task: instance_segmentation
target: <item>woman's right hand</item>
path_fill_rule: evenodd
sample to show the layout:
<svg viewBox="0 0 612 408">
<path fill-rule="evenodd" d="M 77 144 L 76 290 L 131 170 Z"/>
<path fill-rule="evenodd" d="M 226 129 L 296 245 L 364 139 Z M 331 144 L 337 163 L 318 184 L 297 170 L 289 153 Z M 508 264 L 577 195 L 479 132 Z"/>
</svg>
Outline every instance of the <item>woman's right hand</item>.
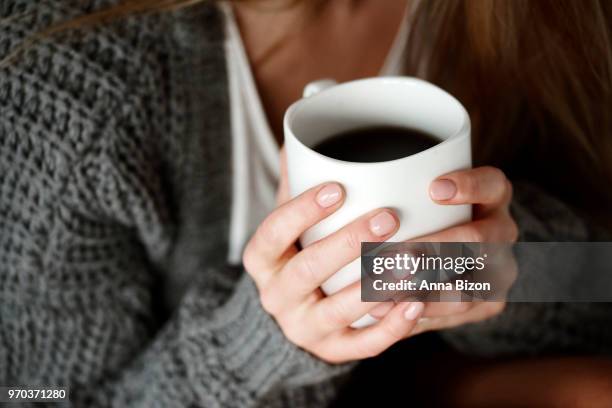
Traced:
<svg viewBox="0 0 612 408">
<path fill-rule="evenodd" d="M 339 230 L 302 250 L 298 250 L 295 243 L 303 232 L 337 210 L 344 200 L 344 192 L 338 183 L 328 183 L 313 188 L 280 206 L 265 219 L 247 245 L 243 257 L 244 266 L 256 283 L 264 309 L 273 316 L 287 338 L 292 342 L 323 360 L 332 363 L 340 363 L 370 357 L 380 353 L 396 342 L 409 336 L 423 312 L 424 306 L 421 302 L 390 303 L 361 302 L 361 290 L 359 281 L 330 296 L 325 296 L 319 288 L 328 278 L 360 255 L 361 241 L 379 242 L 386 240 L 395 233 L 399 225 L 397 216 L 390 209 L 379 209 L 366 214 Z M 378 324 L 362 329 L 352 329 L 349 325 L 367 313 L 382 319 Z"/>
</svg>

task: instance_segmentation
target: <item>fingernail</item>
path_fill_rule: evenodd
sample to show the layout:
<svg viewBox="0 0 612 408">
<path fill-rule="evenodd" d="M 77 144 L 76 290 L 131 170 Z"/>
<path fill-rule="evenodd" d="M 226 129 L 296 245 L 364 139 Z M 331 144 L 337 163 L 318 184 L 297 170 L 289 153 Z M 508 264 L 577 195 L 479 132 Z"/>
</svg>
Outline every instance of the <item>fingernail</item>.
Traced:
<svg viewBox="0 0 612 408">
<path fill-rule="evenodd" d="M 381 318 L 387 315 L 387 313 L 394 307 L 395 303 L 392 301 L 387 301 L 381 303 L 372 309 L 370 310 L 369 314 L 374 317 L 377 318 Z"/>
<path fill-rule="evenodd" d="M 405 311 L 404 312 L 404 318 L 407 320 L 411 321 L 416 319 L 420 316 L 423 311 L 425 305 L 421 302 L 411 302 L 407 307 Z"/>
<path fill-rule="evenodd" d="M 455 184 L 453 181 L 446 179 L 441 179 L 433 182 L 430 187 L 430 195 L 432 199 L 440 201 L 441 200 L 448 200 L 454 197 L 456 193 L 457 189 Z"/>
<path fill-rule="evenodd" d="M 379 213 L 369 220 L 369 225 L 370 229 L 375 235 L 380 236 L 384 236 L 394 231 L 396 227 L 397 222 L 394 216 L 387 211 L 384 211 Z"/>
<path fill-rule="evenodd" d="M 341 199 L 342 195 L 342 189 L 337 183 L 333 183 L 327 185 L 320 189 L 316 196 L 316 200 L 319 205 L 324 208 L 330 207 L 335 204 Z"/>
</svg>

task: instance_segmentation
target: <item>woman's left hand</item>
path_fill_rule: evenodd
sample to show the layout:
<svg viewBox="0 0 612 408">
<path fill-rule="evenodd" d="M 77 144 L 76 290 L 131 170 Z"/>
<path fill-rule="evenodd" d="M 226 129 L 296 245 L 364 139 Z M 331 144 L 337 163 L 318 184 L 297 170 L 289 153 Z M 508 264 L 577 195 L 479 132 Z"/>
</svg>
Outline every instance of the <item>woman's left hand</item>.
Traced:
<svg viewBox="0 0 612 408">
<path fill-rule="evenodd" d="M 509 208 L 512 196 L 512 185 L 501 170 L 488 166 L 456 171 L 439 177 L 431 183 L 429 193 L 432 200 L 441 205 L 450 205 L 473 204 L 473 220 L 465 224 L 453 227 L 425 236 L 413 240 L 417 242 L 496 242 L 503 243 L 516 242 L 518 235 L 518 228 L 510 213 Z M 486 319 L 500 313 L 505 306 L 505 302 L 470 302 L 428 303 L 424 316 L 415 329 L 415 333 L 457 326 Z M 509 261 L 509 267 L 514 269 L 507 274 L 516 274 L 516 265 Z"/>
</svg>

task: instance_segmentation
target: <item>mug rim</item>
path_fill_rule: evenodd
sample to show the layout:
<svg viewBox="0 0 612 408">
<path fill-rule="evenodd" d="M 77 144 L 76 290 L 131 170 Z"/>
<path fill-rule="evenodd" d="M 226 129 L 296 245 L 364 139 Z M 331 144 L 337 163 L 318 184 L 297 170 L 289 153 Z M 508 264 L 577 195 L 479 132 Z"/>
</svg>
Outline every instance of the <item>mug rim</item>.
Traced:
<svg viewBox="0 0 612 408">
<path fill-rule="evenodd" d="M 283 120 L 284 136 L 286 140 L 290 136 L 302 149 L 315 155 L 322 159 L 327 160 L 333 163 L 354 166 L 368 166 L 394 164 L 419 156 L 446 146 L 454 141 L 460 140 L 460 136 L 469 137 L 471 129 L 471 124 L 469 115 L 461 102 L 451 94 L 443 89 L 432 83 L 419 78 L 407 76 L 386 76 L 382 77 L 373 77 L 360 79 L 339 83 L 322 90 L 313 95 L 306 98 L 301 98 L 291 104 L 285 113 Z M 302 142 L 294 133 L 290 123 L 293 119 L 297 110 L 304 101 L 319 97 L 322 94 L 335 90 L 352 86 L 358 83 L 368 83 L 366 82 L 411 83 L 431 87 L 441 92 L 453 102 L 459 109 L 461 117 L 461 124 L 455 132 L 435 145 L 417 153 L 401 158 L 383 161 L 373 162 L 358 162 L 336 159 L 322 154 L 314 150 Z"/>
</svg>

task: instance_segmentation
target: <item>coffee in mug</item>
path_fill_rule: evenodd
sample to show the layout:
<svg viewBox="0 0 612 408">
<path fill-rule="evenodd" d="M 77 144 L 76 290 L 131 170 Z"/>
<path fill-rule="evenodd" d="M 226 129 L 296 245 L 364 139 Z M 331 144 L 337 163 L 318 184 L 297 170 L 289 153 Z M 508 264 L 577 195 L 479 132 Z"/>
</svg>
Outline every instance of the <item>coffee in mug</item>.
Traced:
<svg viewBox="0 0 612 408">
<path fill-rule="evenodd" d="M 418 129 L 414 129 L 382 125 L 360 128 L 343 132 L 329 137 L 313 147 L 313 150 L 325 156 L 344 161 L 368 163 L 373 162 L 380 162 L 398 159 L 412 155 L 428 149 L 441 141 L 434 136 Z"/>
</svg>

